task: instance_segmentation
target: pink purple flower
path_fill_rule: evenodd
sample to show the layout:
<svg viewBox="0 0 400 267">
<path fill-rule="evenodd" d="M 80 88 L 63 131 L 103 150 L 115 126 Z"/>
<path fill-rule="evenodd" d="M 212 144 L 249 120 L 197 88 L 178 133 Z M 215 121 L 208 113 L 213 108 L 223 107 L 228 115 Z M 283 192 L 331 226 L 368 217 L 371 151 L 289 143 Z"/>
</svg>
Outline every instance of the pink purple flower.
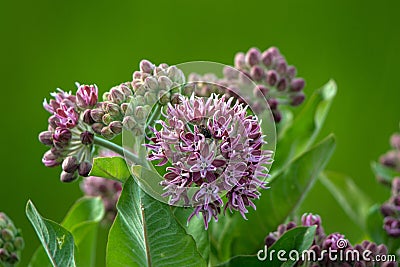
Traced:
<svg viewBox="0 0 400 267">
<path fill-rule="evenodd" d="M 266 143 L 261 132 L 258 121 L 256 116 L 247 115 L 246 107 L 238 102 L 233 103 L 233 98 L 228 99 L 224 96 L 220 98 L 215 94 L 208 98 L 198 98 L 193 95 L 189 98 L 181 97 L 178 104 L 169 104 L 165 116 L 165 120 L 156 122 L 160 127 L 150 128 L 154 134 L 146 146 L 150 149 L 149 160 L 158 162 L 159 166 L 170 164 L 162 182 L 165 192 L 162 196 L 169 197 L 169 203 L 186 205 L 190 203 L 196 208 L 188 220 L 195 215 L 202 214 L 206 229 L 212 217 L 216 220 L 224 204 L 220 196 L 227 195 L 226 209 L 239 211 L 245 219 L 248 205 L 255 208 L 252 200 L 260 198 L 259 188 L 266 188 L 267 168 L 264 166 L 272 163 L 272 151 L 263 150 L 262 145 Z M 188 194 L 188 187 L 197 188 L 193 195 Z"/>
<path fill-rule="evenodd" d="M 76 103 L 79 108 L 85 109 L 94 107 L 97 103 L 98 99 L 98 89 L 96 85 L 79 85 L 78 83 L 78 89 L 76 95 Z"/>
</svg>

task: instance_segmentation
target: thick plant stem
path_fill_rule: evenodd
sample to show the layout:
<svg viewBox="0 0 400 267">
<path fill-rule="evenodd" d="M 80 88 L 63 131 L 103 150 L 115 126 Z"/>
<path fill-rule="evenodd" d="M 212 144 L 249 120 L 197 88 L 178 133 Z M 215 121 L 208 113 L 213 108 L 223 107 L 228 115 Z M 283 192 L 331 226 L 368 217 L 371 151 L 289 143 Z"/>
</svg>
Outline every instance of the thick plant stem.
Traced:
<svg viewBox="0 0 400 267">
<path fill-rule="evenodd" d="M 122 147 L 112 142 L 97 136 L 95 136 L 94 139 L 94 144 L 98 145 L 102 147 L 110 150 L 121 155 L 121 156 L 125 157 L 131 161 L 138 165 L 143 165 L 146 163 L 136 155 L 131 152 L 126 150 Z"/>
</svg>

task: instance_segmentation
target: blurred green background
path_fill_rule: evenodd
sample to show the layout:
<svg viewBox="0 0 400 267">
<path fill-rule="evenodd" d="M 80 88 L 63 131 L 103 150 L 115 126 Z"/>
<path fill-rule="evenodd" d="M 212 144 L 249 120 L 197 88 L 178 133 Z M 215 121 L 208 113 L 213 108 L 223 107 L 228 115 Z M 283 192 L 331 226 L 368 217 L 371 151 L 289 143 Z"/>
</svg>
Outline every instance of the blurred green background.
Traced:
<svg viewBox="0 0 400 267">
<path fill-rule="evenodd" d="M 78 184 L 63 184 L 58 180 L 60 169 L 45 168 L 40 161 L 46 148 L 37 141 L 37 133 L 46 129 L 48 114 L 42 107 L 43 98 L 58 87 L 68 90 L 75 90 L 74 82 L 96 83 L 102 92 L 119 83 L 130 79 L 140 60 L 146 58 L 158 63 L 165 62 L 172 64 L 195 60 L 205 60 L 231 64 L 235 53 L 256 46 L 263 50 L 273 45 L 278 46 L 289 62 L 298 67 L 299 75 L 307 80 L 307 95 L 333 77 L 337 82 L 339 91 L 322 134 L 333 132 L 337 135 L 337 149 L 329 165 L 329 169 L 348 173 L 373 200 L 380 202 L 388 197 L 388 191 L 377 184 L 370 168 L 370 163 L 389 148 L 388 139 L 392 132 L 397 131 L 400 118 L 399 52 L 400 42 L 399 1 L 264 1 L 106 1 L 102 0 L 70 1 L 2 1 L 0 10 L 1 44 L 2 109 L 5 114 L 1 134 L 1 153 L 0 209 L 8 214 L 23 231 L 27 245 L 24 255 L 25 264 L 39 243 L 24 213 L 26 201 L 31 198 L 42 215 L 60 222 L 67 210 L 81 194 Z M 354 242 L 361 238 L 361 233 L 347 218 L 330 195 L 317 184 L 306 202 L 308 210 L 322 214 L 326 231 L 342 231 Z"/>
</svg>

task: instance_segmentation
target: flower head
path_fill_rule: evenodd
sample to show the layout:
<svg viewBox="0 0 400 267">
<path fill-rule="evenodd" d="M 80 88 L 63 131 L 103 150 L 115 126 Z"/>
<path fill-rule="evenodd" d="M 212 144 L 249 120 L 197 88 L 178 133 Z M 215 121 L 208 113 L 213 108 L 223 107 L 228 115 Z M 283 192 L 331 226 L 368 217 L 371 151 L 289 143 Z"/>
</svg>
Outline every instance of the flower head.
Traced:
<svg viewBox="0 0 400 267">
<path fill-rule="evenodd" d="M 20 261 L 21 253 L 24 247 L 24 240 L 21 235 L 21 231 L 15 227 L 11 219 L 4 213 L 0 211 L 0 266 L 12 266 Z"/>
<path fill-rule="evenodd" d="M 44 144 L 51 147 L 44 155 L 42 161 L 46 167 L 52 167 L 62 165 L 63 170 L 60 177 L 61 181 L 66 182 L 70 182 L 76 180 L 80 174 L 82 176 L 87 176 L 91 168 L 94 133 L 88 124 L 84 122 L 84 111 L 78 106 L 78 102 L 82 102 L 84 100 L 83 96 L 90 96 L 85 100 L 91 100 L 87 103 L 92 104 L 94 101 L 93 93 L 91 97 L 89 90 L 93 90 L 97 93 L 97 87 L 93 86 L 79 86 L 78 90 L 80 97 L 71 94 L 71 92 L 66 93 L 59 88 L 57 92 L 50 94 L 53 98 L 48 103 L 45 99 L 44 108 L 52 114 L 49 118 L 49 123 L 48 130 L 39 134 L 39 140 Z"/>
<path fill-rule="evenodd" d="M 236 54 L 234 62 L 234 68 L 230 67 L 225 67 L 223 73 L 223 79 L 218 79 L 214 74 L 208 74 L 201 76 L 194 73 L 189 76 L 189 81 L 195 82 L 194 89 L 198 95 L 206 96 L 212 93 L 224 93 L 233 96 L 239 95 L 242 90 L 249 87 L 252 80 L 257 85 L 252 89 L 253 96 L 245 96 L 251 99 L 242 99 L 245 101 L 251 100 L 253 104 L 252 108 L 257 112 L 262 111 L 263 106 L 259 98 L 265 97 L 271 109 L 275 122 L 280 122 L 282 115 L 279 106 L 298 106 L 304 101 L 305 97 L 303 90 L 305 83 L 304 79 L 296 77 L 297 72 L 295 67 L 287 64 L 286 60 L 276 47 L 272 47 L 262 52 L 256 48 L 249 49 L 247 53 L 240 52 Z"/>
<path fill-rule="evenodd" d="M 165 116 L 165 121 L 157 121 L 160 127 L 152 128 L 154 135 L 146 145 L 150 150 L 149 160 L 158 160 L 160 165 L 171 164 L 161 183 L 164 187 L 165 192 L 163 196 L 170 197 L 170 204 L 193 204 L 196 208 L 189 220 L 195 215 L 202 213 L 206 229 L 212 217 L 217 219 L 223 205 L 221 195 L 227 194 L 228 199 L 225 209 L 238 210 L 244 218 L 249 206 L 255 207 L 252 201 L 260 197 L 259 188 L 265 188 L 266 184 L 264 181 L 267 176 L 267 168 L 263 165 L 272 164 L 272 152 L 263 150 L 264 138 L 260 131 L 259 123 L 256 117 L 247 115 L 245 107 L 238 102 L 233 103 L 233 98 L 228 99 L 224 96 L 220 98 L 215 94 L 207 99 L 193 96 L 189 98 L 180 97 L 178 104 L 169 104 Z M 196 188 L 195 193 L 189 197 L 188 192 L 189 187 Z"/>
</svg>

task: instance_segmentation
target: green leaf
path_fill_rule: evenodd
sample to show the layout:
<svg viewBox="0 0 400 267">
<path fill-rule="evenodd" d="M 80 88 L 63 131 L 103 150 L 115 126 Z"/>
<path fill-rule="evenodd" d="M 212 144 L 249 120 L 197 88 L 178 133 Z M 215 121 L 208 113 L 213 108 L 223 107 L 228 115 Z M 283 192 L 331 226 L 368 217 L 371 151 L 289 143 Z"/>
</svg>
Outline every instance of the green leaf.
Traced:
<svg viewBox="0 0 400 267">
<path fill-rule="evenodd" d="M 313 242 L 316 229 L 316 225 L 312 227 L 296 227 L 286 232 L 280 239 L 275 242 L 271 248 L 261 247 L 256 256 L 252 255 L 238 256 L 234 257 L 227 262 L 219 266 L 223 267 L 236 266 L 262 266 L 275 267 L 282 266 L 289 267 L 294 266 L 296 262 L 293 258 L 301 258 L 302 253 L 310 248 Z M 284 256 L 287 260 L 282 262 L 277 257 L 277 252 L 281 250 L 286 252 Z"/>
<path fill-rule="evenodd" d="M 191 220 L 189 224 L 187 224 L 187 219 L 192 212 L 193 212 L 193 208 L 171 207 L 173 213 L 177 221 L 186 231 L 186 232 L 192 236 L 196 243 L 198 250 L 207 263 L 208 262 L 210 253 L 210 247 L 209 236 L 208 231 L 205 230 L 204 222 L 200 217 L 194 216 Z"/>
<path fill-rule="evenodd" d="M 177 222 L 170 206 L 154 199 L 142 191 L 138 185 L 134 182 L 133 178 L 129 178 L 124 185 L 122 193 L 117 206 L 119 212 L 110 231 L 107 249 L 107 266 L 113 267 L 120 266 L 206 266 L 206 262 L 202 257 L 196 246 L 196 243 L 192 236 L 186 233 L 185 229 Z"/>
<path fill-rule="evenodd" d="M 131 174 L 127 166 L 124 158 L 120 157 L 98 157 L 94 159 L 93 166 L 91 171 L 89 175 L 92 176 L 102 177 L 104 178 L 116 180 L 123 182 L 129 178 Z"/>
<path fill-rule="evenodd" d="M 285 130 L 283 135 L 278 136 L 278 140 L 277 145 L 273 168 L 274 170 L 278 170 L 284 167 L 289 162 L 309 149 L 314 142 L 322 127 L 336 93 L 337 89 L 336 84 L 332 79 L 328 83 L 318 90 L 315 91 L 301 111 L 295 118 L 289 128 Z"/>
<path fill-rule="evenodd" d="M 26 207 L 26 212 L 27 216 L 34 228 L 51 262 L 52 266 L 60 266 L 71 267 L 75 266 L 74 249 L 74 243 L 72 234 L 64 228 L 58 224 L 42 217 L 40 215 L 30 200 L 29 200 Z"/>
<path fill-rule="evenodd" d="M 213 225 L 213 232 L 217 231 L 223 232 L 225 228 L 229 229 L 224 235 L 215 237 L 217 242 L 223 244 L 228 243 L 232 245 L 231 255 L 251 254 L 258 250 L 262 245 L 265 237 L 268 233 L 276 230 L 277 226 L 285 221 L 299 206 L 315 182 L 320 172 L 322 171 L 329 160 L 335 148 L 335 140 L 333 136 L 329 136 L 324 140 L 313 148 L 305 153 L 294 161 L 270 183 L 271 189 L 264 191 L 259 201 L 254 204 L 257 206 L 257 211 L 250 210 L 247 216 L 248 220 L 244 220 L 237 213 L 230 219 L 228 226 L 217 223 Z M 230 255 L 229 251 L 222 253 L 225 257 Z M 227 260 L 223 258 L 219 260 Z"/>
<path fill-rule="evenodd" d="M 104 215 L 104 207 L 101 198 L 94 198 L 84 197 L 76 201 L 76 202 L 70 209 L 61 225 L 72 234 L 76 248 L 76 264 L 79 266 L 95 266 L 95 256 L 96 242 L 98 226 Z M 30 267 L 39 266 L 37 267 L 52 266 L 44 251 L 43 247 L 39 247 L 34 254 L 31 260 Z"/>
<path fill-rule="evenodd" d="M 381 164 L 376 162 L 372 162 L 371 165 L 371 167 L 376 176 L 380 178 L 384 182 L 390 186 L 394 177 L 398 177 L 400 176 L 400 172 L 397 172 L 397 171 L 385 166 Z"/>
<path fill-rule="evenodd" d="M 326 188 L 338 202 L 342 208 L 346 213 L 360 228 L 365 229 L 366 225 L 365 224 L 367 215 L 372 204 L 371 200 L 359 189 L 352 179 L 343 174 L 327 171 L 320 175 L 319 179 Z"/>
</svg>

